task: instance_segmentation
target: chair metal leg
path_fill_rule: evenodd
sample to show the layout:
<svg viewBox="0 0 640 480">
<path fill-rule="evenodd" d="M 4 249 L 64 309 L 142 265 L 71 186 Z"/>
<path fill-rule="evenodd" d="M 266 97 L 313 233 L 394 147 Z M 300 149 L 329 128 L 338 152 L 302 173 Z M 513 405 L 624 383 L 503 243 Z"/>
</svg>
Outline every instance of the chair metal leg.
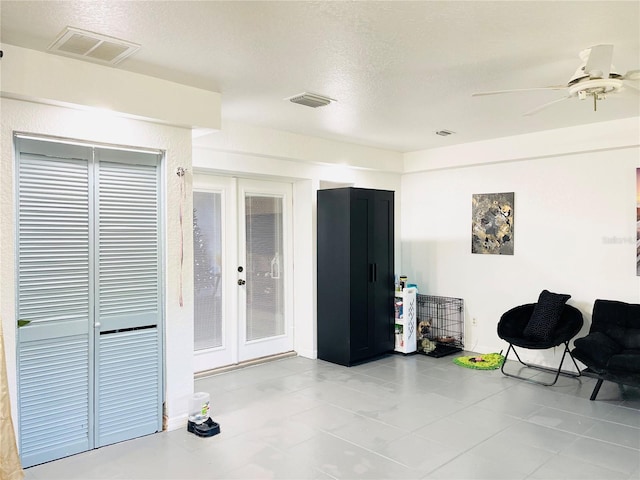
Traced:
<svg viewBox="0 0 640 480">
<path fill-rule="evenodd" d="M 598 394 L 603 382 L 603 379 L 598 379 L 594 389 L 590 397 L 590 400 L 593 401 L 596 399 L 597 394 Z"/>
<path fill-rule="evenodd" d="M 510 343 L 503 362 L 501 368 L 502 373 L 506 376 L 516 378 L 544 386 L 551 386 L 556 383 L 560 375 L 573 378 L 581 377 L 581 373 L 574 358 L 569 349 L 568 340 L 564 345 L 564 350 L 558 369 L 554 369 L 537 365 L 529 364 L 521 360 L 514 346 Z M 543 382 L 529 378 L 505 372 L 504 368 L 509 354 L 512 350 L 519 362 L 527 368 L 555 373 L 555 377 L 553 382 Z M 577 371 L 577 373 L 562 371 L 562 366 L 567 352 L 572 360 Z"/>
</svg>

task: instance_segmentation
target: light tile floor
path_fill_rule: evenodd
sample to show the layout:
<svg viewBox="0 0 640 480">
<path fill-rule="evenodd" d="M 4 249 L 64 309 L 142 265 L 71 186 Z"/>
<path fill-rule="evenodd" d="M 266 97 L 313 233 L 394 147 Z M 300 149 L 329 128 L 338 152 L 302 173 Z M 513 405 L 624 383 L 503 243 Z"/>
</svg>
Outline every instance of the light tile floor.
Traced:
<svg viewBox="0 0 640 480">
<path fill-rule="evenodd" d="M 361 479 L 640 479 L 640 390 L 605 382 L 596 401 L 588 400 L 595 381 L 589 378 L 571 379 L 562 377 L 554 387 L 544 387 L 504 376 L 498 371 L 477 371 L 456 366 L 450 356 L 437 359 L 420 355 L 407 356 L 393 355 L 350 368 L 321 361 L 292 357 L 196 380 L 196 390 L 211 393 L 213 419 L 221 425 L 222 434 L 209 438 L 199 438 L 183 430 L 165 432 L 113 445 L 27 469 L 26 480 L 123 479 Z M 509 368 L 518 370 L 518 364 L 510 362 Z"/>
</svg>

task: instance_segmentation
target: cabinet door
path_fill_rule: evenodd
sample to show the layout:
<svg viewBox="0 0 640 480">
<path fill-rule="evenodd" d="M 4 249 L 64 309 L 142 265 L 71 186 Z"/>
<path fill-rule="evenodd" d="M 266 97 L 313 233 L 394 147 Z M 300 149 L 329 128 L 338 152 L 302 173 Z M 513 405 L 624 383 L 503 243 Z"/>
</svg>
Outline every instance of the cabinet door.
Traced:
<svg viewBox="0 0 640 480">
<path fill-rule="evenodd" d="M 375 354 L 381 353 L 392 350 L 394 346 L 393 294 L 394 282 L 394 203 L 393 192 L 376 191 L 372 203 L 372 228 L 371 241 L 372 261 L 374 265 L 373 300 L 373 319 Z"/>
<path fill-rule="evenodd" d="M 350 348 L 351 362 L 356 362 L 376 354 L 374 348 L 375 339 L 374 322 L 373 287 L 372 237 L 373 229 L 372 199 L 371 192 L 366 190 L 355 189 L 352 191 L 350 213 L 351 218 L 350 231 L 350 265 L 351 269 L 350 290 L 351 301 L 350 306 Z"/>
</svg>

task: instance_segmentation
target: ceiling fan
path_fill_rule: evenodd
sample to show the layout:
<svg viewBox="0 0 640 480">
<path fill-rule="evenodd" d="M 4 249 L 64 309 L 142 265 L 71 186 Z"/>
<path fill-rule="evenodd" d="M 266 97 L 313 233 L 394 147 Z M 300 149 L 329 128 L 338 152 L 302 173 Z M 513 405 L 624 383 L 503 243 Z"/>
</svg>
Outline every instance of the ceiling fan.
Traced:
<svg viewBox="0 0 640 480">
<path fill-rule="evenodd" d="M 474 96 L 478 96 L 541 90 L 563 90 L 567 93 L 564 97 L 551 101 L 525 113 L 524 116 L 530 116 L 556 103 L 575 97 L 582 100 L 592 97 L 595 112 L 597 108 L 597 101 L 605 99 L 607 94 L 619 93 L 626 86 L 640 92 L 639 87 L 623 82 L 640 80 L 640 70 L 631 70 L 623 75 L 616 73 L 611 63 L 613 52 L 613 45 L 596 45 L 579 53 L 581 64 L 566 85 L 558 85 L 542 87 L 483 92 L 471 94 Z"/>
</svg>

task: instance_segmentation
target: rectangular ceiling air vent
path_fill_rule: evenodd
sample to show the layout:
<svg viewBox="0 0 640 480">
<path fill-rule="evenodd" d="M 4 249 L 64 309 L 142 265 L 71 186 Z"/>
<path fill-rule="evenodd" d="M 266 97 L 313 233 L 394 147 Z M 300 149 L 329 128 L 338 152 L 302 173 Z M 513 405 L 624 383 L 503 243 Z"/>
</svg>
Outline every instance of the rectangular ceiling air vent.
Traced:
<svg viewBox="0 0 640 480">
<path fill-rule="evenodd" d="M 315 108 L 328 105 L 336 100 L 320 95 L 307 92 L 303 92 L 303 93 L 295 95 L 291 97 L 284 99 L 290 101 L 294 103 L 310 107 Z"/>
<path fill-rule="evenodd" d="M 112 37 L 71 27 L 66 27 L 48 48 L 50 52 L 85 60 L 89 60 L 104 64 L 112 65 L 116 65 L 137 51 L 141 45 Z"/>
<path fill-rule="evenodd" d="M 441 136 L 445 136 L 445 137 L 453 134 L 454 132 L 447 130 L 440 130 L 435 132 L 436 134 Z"/>
</svg>

